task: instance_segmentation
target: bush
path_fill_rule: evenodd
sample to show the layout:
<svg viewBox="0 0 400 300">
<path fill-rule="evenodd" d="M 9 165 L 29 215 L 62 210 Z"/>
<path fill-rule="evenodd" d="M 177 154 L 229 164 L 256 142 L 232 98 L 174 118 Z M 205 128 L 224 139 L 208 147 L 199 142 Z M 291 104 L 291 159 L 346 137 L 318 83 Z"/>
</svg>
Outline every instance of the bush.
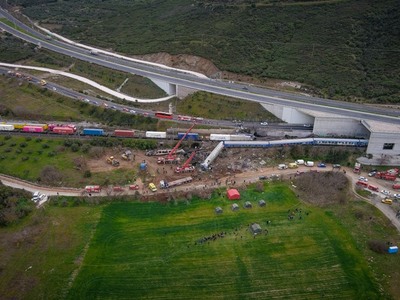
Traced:
<svg viewBox="0 0 400 300">
<path fill-rule="evenodd" d="M 372 240 L 368 242 L 368 245 L 369 249 L 377 253 L 384 254 L 382 253 L 387 253 L 388 248 L 388 244 L 383 241 L 373 240 Z"/>
<path fill-rule="evenodd" d="M 84 173 L 83 177 L 85 178 L 89 178 L 93 175 L 92 174 L 90 170 L 86 170 Z"/>
<path fill-rule="evenodd" d="M 42 148 L 45 149 L 49 148 L 50 146 L 49 145 L 45 143 L 45 144 L 42 145 Z"/>
<path fill-rule="evenodd" d="M 38 143 L 42 142 L 42 139 L 41 138 L 37 138 L 36 137 L 35 142 Z"/>
<path fill-rule="evenodd" d="M 27 143 L 25 142 L 23 142 L 18 145 L 22 148 L 23 148 L 27 147 Z"/>
</svg>

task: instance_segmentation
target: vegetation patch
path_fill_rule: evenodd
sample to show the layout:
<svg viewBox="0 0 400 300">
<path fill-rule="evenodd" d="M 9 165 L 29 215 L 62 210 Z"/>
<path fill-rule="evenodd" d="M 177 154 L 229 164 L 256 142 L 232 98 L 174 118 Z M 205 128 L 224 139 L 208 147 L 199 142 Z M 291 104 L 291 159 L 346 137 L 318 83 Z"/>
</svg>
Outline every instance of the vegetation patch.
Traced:
<svg viewBox="0 0 400 300">
<path fill-rule="evenodd" d="M 266 187 L 261 193 L 252 189 L 246 190 L 238 204 L 240 209 L 235 212 L 231 210 L 232 202 L 226 201 L 224 194 L 215 193 L 210 201 L 205 202 L 195 197 L 191 200 L 165 203 L 114 203 L 105 208 L 95 234 L 80 271 L 66 298 L 86 297 L 107 298 L 128 295 L 137 299 L 161 297 L 171 299 L 178 295 L 187 299 L 211 299 L 223 294 L 233 298 L 251 297 L 257 299 L 295 296 L 301 299 L 328 297 L 359 298 L 379 297 L 380 293 L 370 271 L 348 232 L 321 209 L 302 204 L 291 191 L 281 184 Z M 258 223 L 263 230 L 255 236 L 249 229 L 251 223 Z M 267 207 L 259 207 L 256 202 L 262 198 L 267 202 Z M 248 210 L 244 208 L 245 201 L 250 201 L 254 206 Z M 214 210 L 218 206 L 223 209 L 223 214 L 216 214 Z M 295 218 L 289 219 L 288 214 Z"/>
</svg>

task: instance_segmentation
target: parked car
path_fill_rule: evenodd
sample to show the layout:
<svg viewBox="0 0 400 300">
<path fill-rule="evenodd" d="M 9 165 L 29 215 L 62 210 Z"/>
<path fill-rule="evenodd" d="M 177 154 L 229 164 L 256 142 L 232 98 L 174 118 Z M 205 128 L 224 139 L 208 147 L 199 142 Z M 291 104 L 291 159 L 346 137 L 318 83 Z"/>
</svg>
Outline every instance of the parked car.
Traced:
<svg viewBox="0 0 400 300">
<path fill-rule="evenodd" d="M 391 205 L 393 202 L 391 199 L 386 198 L 381 200 L 382 203 Z"/>
<path fill-rule="evenodd" d="M 387 196 L 389 196 L 391 193 L 389 191 L 385 190 L 381 190 L 381 193 Z"/>
<path fill-rule="evenodd" d="M 129 110 L 130 109 L 126 108 L 121 109 L 125 112 L 129 112 Z"/>
<path fill-rule="evenodd" d="M 268 124 L 267 122 L 261 122 L 260 125 L 265 126 L 269 125 Z"/>
<path fill-rule="evenodd" d="M 371 170 L 368 174 L 369 177 L 374 177 L 376 175 L 377 171 L 378 170 L 375 169 Z"/>
<path fill-rule="evenodd" d="M 400 194 L 396 193 L 398 194 L 393 194 L 393 197 L 397 199 L 400 199 Z"/>
<path fill-rule="evenodd" d="M 259 180 L 266 180 L 267 178 L 267 176 L 265 176 L 261 175 L 263 176 L 259 176 Z"/>
<path fill-rule="evenodd" d="M 319 163 L 317 166 L 321 168 L 326 168 L 326 164 L 324 163 Z"/>
<path fill-rule="evenodd" d="M 132 185 L 130 185 L 129 188 L 129 190 L 139 190 L 139 186 L 136 184 Z"/>
<path fill-rule="evenodd" d="M 358 179 L 359 181 L 368 182 L 368 179 L 362 176 L 361 175 Z"/>
<path fill-rule="evenodd" d="M 340 170 L 341 166 L 340 164 L 333 164 L 333 166 L 332 164 L 333 168 L 339 168 Z"/>
<path fill-rule="evenodd" d="M 135 114 L 136 114 L 136 111 L 134 110 L 129 110 L 130 113 Z"/>
</svg>

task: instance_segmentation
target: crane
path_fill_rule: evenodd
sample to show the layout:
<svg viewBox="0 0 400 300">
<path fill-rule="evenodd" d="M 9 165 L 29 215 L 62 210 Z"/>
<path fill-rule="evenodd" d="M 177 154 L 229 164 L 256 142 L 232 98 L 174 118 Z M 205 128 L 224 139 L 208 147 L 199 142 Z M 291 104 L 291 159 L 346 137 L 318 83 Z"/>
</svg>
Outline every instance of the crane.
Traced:
<svg viewBox="0 0 400 300">
<path fill-rule="evenodd" d="M 191 172 L 195 170 L 195 167 L 191 165 L 190 164 L 190 163 L 195 155 L 196 154 L 196 150 L 195 152 L 194 150 L 190 156 L 181 167 L 178 166 L 175 170 L 176 173 L 189 172 Z"/>
<path fill-rule="evenodd" d="M 162 157 L 158 158 L 157 162 L 158 164 L 175 163 L 179 162 L 179 159 L 177 159 L 176 154 L 176 152 L 182 142 L 193 128 L 195 125 L 195 123 L 194 122 L 191 126 L 182 137 L 171 151 L 172 152 L 168 153 L 166 157 Z"/>
</svg>

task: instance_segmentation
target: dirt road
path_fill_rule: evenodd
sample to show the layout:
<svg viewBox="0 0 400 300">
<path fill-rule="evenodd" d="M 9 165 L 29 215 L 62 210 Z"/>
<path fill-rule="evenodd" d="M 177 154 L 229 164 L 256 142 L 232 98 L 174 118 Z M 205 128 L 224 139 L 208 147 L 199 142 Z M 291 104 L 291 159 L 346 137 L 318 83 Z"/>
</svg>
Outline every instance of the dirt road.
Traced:
<svg viewBox="0 0 400 300">
<path fill-rule="evenodd" d="M 95 197 L 100 197 L 120 195 L 133 195 L 138 192 L 143 195 L 148 195 L 165 193 L 169 193 L 177 191 L 189 191 L 218 188 L 227 186 L 232 187 L 240 187 L 258 181 L 260 176 L 270 177 L 274 174 L 290 179 L 298 171 L 308 172 L 312 170 L 321 172 L 333 170 L 330 168 L 323 168 L 319 169 L 313 168 L 301 167 L 297 169 L 278 170 L 275 168 L 265 168 L 255 171 L 251 171 L 232 175 L 216 179 L 210 179 L 194 182 L 189 185 L 180 186 L 170 190 L 160 190 L 155 193 L 150 192 L 147 187 L 142 185 L 140 191 L 131 191 L 126 188 L 121 192 L 113 192 L 111 188 L 102 190 L 101 193 L 93 193 L 89 195 Z M 23 189 L 32 193 L 38 191 L 49 196 L 61 195 L 65 196 L 90 196 L 82 189 L 69 188 L 59 187 L 47 187 L 38 185 L 6 175 L 0 175 L 0 179 L 3 184 L 15 188 Z M 346 172 L 347 177 L 351 180 L 351 185 L 355 194 L 364 200 L 377 207 L 382 213 L 386 215 L 400 233 L 400 220 L 396 217 L 396 213 L 390 205 L 381 203 L 380 199 L 384 196 L 378 192 L 374 192 L 377 196 L 373 200 L 360 196 L 356 193 L 354 188 L 360 174 L 354 174 L 350 168 L 342 168 L 339 172 Z M 384 189 L 389 190 L 392 182 L 387 182 L 373 178 L 368 178 L 372 184 L 378 186 L 380 190 Z M 38 206 L 43 205 L 41 202 Z"/>
</svg>

